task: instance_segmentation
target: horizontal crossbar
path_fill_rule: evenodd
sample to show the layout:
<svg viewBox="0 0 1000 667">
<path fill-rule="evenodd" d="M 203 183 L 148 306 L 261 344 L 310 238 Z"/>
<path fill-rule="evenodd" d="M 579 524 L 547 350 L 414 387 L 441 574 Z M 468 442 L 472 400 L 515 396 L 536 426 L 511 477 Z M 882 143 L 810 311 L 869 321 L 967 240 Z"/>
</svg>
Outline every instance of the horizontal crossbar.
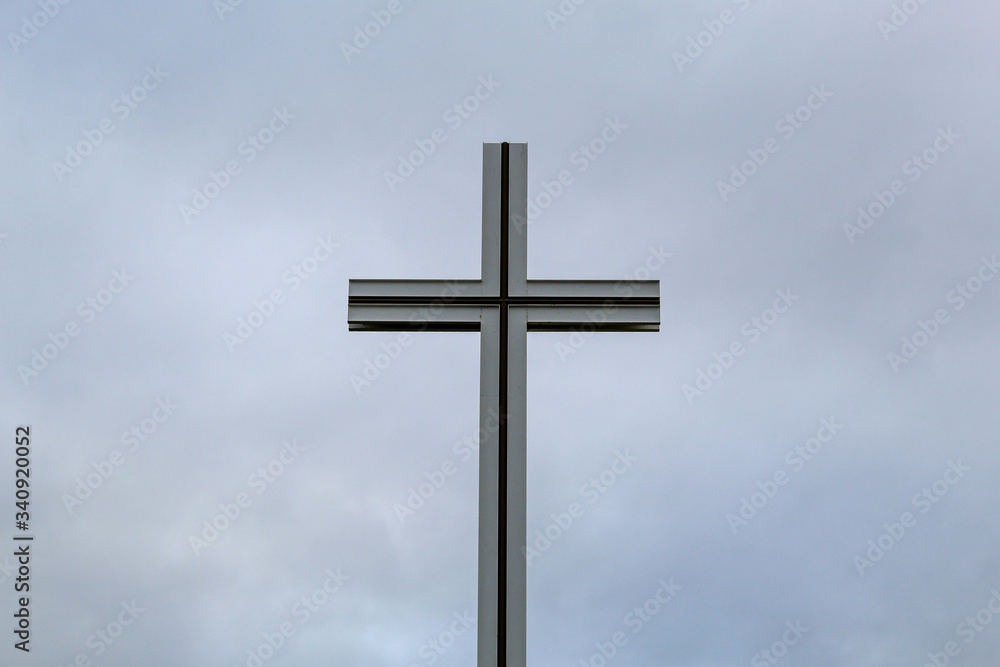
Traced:
<svg viewBox="0 0 1000 667">
<path fill-rule="evenodd" d="M 348 320 L 350 330 L 389 331 L 393 330 L 480 331 L 483 308 L 511 307 L 527 309 L 526 326 L 530 331 L 563 331 L 589 325 L 605 330 L 657 331 L 659 326 L 659 281 L 527 281 L 526 294 L 506 296 L 482 294 L 482 281 L 466 280 L 350 280 Z"/>
</svg>

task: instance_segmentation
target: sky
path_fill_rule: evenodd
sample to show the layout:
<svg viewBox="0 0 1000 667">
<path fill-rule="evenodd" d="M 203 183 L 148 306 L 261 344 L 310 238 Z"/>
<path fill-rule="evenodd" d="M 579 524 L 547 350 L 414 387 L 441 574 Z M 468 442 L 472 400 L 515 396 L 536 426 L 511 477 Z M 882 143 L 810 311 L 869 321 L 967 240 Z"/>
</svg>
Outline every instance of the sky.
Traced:
<svg viewBox="0 0 1000 667">
<path fill-rule="evenodd" d="M 1000 516 L 996 502 L 1000 291 L 996 26 L 1000 11 L 993 2 L 759 0 L 485 3 L 384 0 L 350 3 L 183 0 L 167 3 L 13 0 L 0 8 L 0 396 L 1 604 L 4 618 L 0 665 L 148 666 L 472 665 L 476 658 L 479 338 L 477 333 L 348 332 L 349 279 L 478 279 L 481 254 L 482 144 L 505 141 L 528 143 L 528 278 L 660 281 L 659 332 L 531 333 L 528 342 L 528 663 L 534 665 L 904 667 L 993 665 L 1000 652 Z M 27 529 L 16 529 L 16 471 L 30 469 Z M 19 592 L 15 536 L 31 535 L 28 592 Z M 29 653 L 16 648 L 15 622 L 27 594 Z M 18 469 L 15 429 L 29 425 L 28 458 Z"/>
</svg>

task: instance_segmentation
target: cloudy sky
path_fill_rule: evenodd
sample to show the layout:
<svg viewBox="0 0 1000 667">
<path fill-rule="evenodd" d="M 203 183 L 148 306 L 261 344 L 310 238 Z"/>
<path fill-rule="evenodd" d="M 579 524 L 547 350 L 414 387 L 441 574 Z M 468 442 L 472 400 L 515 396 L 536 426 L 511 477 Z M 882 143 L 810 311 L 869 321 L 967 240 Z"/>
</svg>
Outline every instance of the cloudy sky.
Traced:
<svg viewBox="0 0 1000 667">
<path fill-rule="evenodd" d="M 926 664 L 993 665 L 1000 647 L 1000 515 L 996 499 L 999 268 L 996 4 L 990 2 L 790 1 L 461 3 L 390 0 L 350 3 L 185 0 L 151 3 L 14 0 L 0 9 L 0 199 L 0 431 L 6 444 L 0 459 L 2 664 L 148 666 L 475 665 L 477 521 L 478 333 L 425 333 L 396 348 L 396 333 L 347 332 L 349 278 L 479 278 L 482 143 L 529 143 L 529 279 L 659 279 L 662 323 L 659 333 L 530 334 L 528 346 L 528 656 L 530 665 L 920 667 Z M 15 649 L 15 427 L 30 424 L 30 655 Z"/>
</svg>

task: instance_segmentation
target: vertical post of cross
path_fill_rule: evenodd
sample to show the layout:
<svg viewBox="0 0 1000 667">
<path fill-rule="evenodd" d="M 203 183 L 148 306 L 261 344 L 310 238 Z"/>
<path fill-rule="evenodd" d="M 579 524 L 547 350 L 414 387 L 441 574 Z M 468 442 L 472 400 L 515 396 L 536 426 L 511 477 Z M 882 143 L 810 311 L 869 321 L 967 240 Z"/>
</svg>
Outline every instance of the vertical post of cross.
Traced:
<svg viewBox="0 0 1000 667">
<path fill-rule="evenodd" d="M 496 297 L 495 305 L 482 307 L 481 348 L 484 361 L 481 372 L 480 515 L 479 538 L 478 666 L 485 667 L 525 664 L 526 617 L 526 565 L 520 551 L 526 537 L 526 456 L 524 432 L 525 402 L 526 320 L 524 308 L 511 307 L 510 298 L 526 296 L 526 226 L 513 224 L 525 211 L 527 176 L 526 144 L 484 144 L 483 219 L 483 297 Z"/>
</svg>

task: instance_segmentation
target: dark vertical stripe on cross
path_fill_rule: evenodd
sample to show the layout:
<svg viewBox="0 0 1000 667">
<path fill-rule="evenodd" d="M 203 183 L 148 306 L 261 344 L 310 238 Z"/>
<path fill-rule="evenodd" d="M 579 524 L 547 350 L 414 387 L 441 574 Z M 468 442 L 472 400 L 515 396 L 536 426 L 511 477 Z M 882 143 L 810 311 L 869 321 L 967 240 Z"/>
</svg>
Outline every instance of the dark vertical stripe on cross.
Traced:
<svg viewBox="0 0 1000 667">
<path fill-rule="evenodd" d="M 498 526 L 499 530 L 498 605 L 498 666 L 506 666 L 507 556 L 507 409 L 508 305 L 509 223 L 509 142 L 503 142 L 501 157 L 501 196 L 500 301 L 499 326 L 500 330 L 499 377 L 499 471 Z"/>
</svg>

